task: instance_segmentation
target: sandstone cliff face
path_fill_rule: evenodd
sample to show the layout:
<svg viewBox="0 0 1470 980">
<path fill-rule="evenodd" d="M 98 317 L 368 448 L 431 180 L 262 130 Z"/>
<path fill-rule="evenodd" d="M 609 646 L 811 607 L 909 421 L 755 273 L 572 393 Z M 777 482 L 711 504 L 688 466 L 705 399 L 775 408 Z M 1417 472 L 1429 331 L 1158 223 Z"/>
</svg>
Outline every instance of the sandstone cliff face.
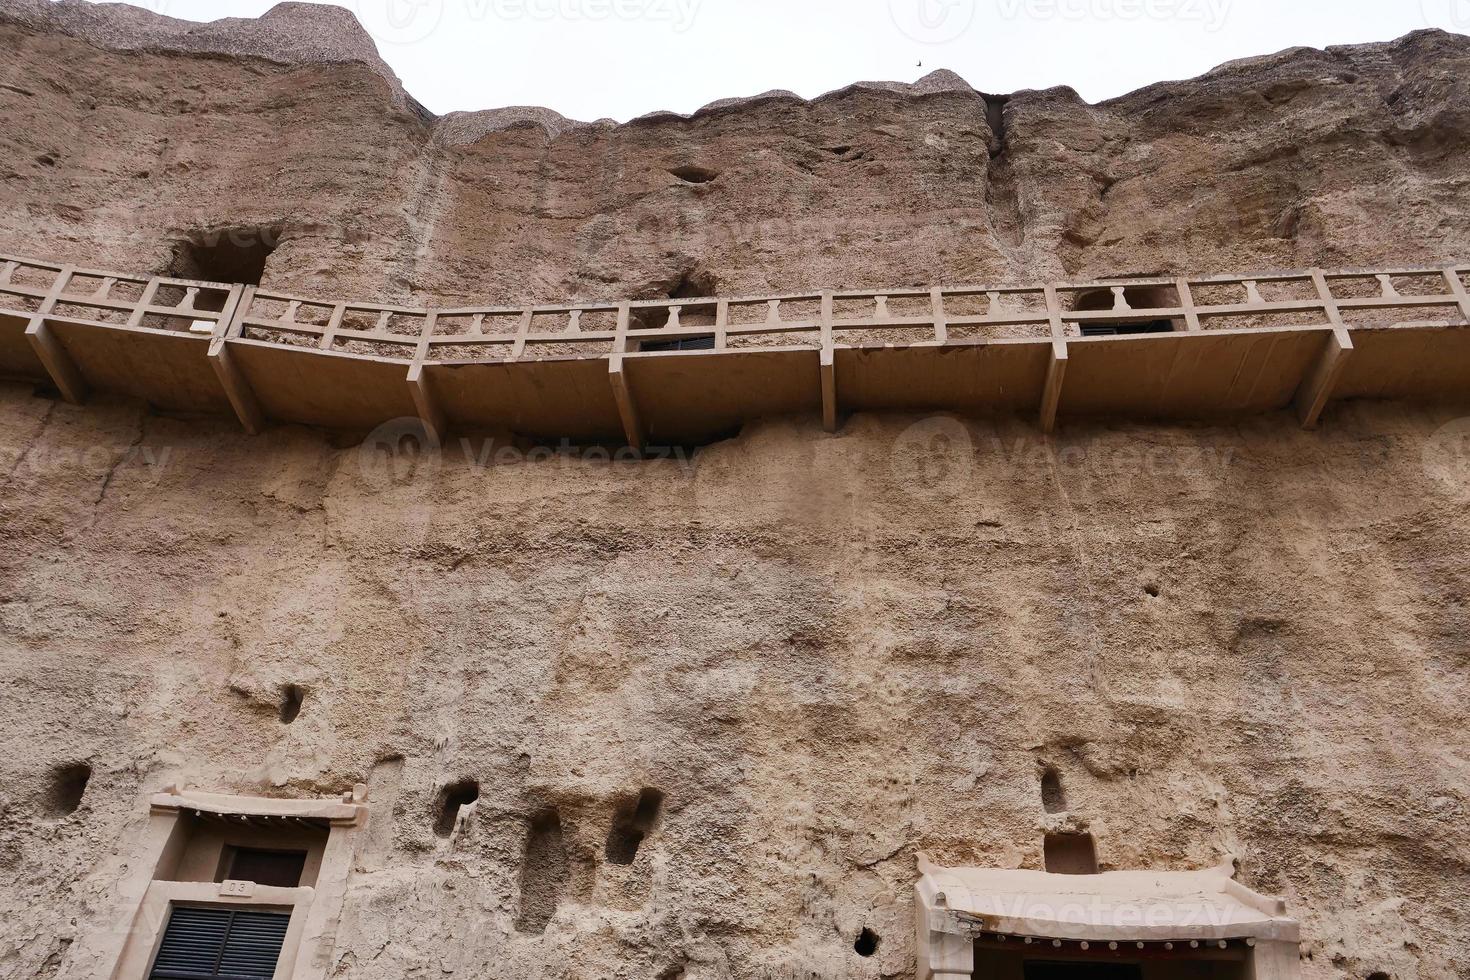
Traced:
<svg viewBox="0 0 1470 980">
<path fill-rule="evenodd" d="M 914 969 L 910 899 L 917 850 L 946 863 L 1038 867 L 1042 833 L 1062 820 L 1094 832 L 1105 867 L 1199 868 L 1235 856 L 1248 884 L 1284 895 L 1305 926 L 1306 978 L 1438 978 L 1470 974 L 1465 898 L 1470 544 L 1463 484 L 1446 481 L 1444 429 L 1465 407 L 1339 406 L 1326 431 L 1302 434 L 1283 416 L 1227 427 L 1074 426 L 1045 442 L 1023 421 L 855 417 L 830 437 L 812 420 L 768 420 L 685 461 L 495 460 L 478 440 L 385 471 L 353 436 L 283 427 L 249 440 L 222 420 L 176 419 L 106 397 L 76 408 L 0 384 L 0 676 L 5 677 L 0 784 L 0 977 L 78 976 L 154 791 L 173 781 L 252 795 L 321 795 L 368 783 L 375 825 L 352 880 L 328 975 L 346 977 L 906 977 Z M 1470 250 L 1465 158 L 1469 39 L 1429 32 L 1381 46 L 1283 53 L 1089 107 L 1065 89 L 988 99 L 942 75 L 916 87 L 859 86 L 809 103 L 779 95 L 619 126 L 422 115 L 347 24 L 308 46 L 301 7 L 276 12 L 277 43 L 247 23 L 191 35 L 141 15 L 21 3 L 0 12 L 5 116 L 0 132 L 2 250 L 127 269 L 165 269 L 179 241 L 203 229 L 252 225 L 281 230 L 265 281 L 353 297 L 542 299 L 1335 264 L 1462 257 Z M 644 788 L 663 793 L 661 814 L 631 865 L 607 859 L 610 828 Z M 457 836 L 434 835 L 438 788 L 476 778 L 481 797 Z M 78 810 L 55 798 L 58 766 L 92 769 Z M 1044 766 L 1059 771 L 1070 816 L 1046 815 L 1038 785 Z M 559 814 L 561 843 L 527 844 L 549 807 Z M 278 709 L 288 684 L 305 690 L 300 715 L 287 725 Z M 881 937 L 871 958 L 852 951 L 862 927 Z"/>
</svg>

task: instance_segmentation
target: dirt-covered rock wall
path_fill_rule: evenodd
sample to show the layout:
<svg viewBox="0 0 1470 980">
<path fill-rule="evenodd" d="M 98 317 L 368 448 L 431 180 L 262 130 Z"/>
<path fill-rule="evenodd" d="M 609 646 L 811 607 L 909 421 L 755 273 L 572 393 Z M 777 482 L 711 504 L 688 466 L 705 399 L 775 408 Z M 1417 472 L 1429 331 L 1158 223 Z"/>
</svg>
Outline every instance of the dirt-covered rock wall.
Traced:
<svg viewBox="0 0 1470 980">
<path fill-rule="evenodd" d="M 1470 974 L 1467 697 L 1470 693 L 1470 525 L 1462 406 L 1336 405 L 1322 431 L 1304 433 L 1284 414 L 1225 427 L 1076 424 L 1045 440 L 1027 420 L 855 416 L 829 436 L 815 419 L 767 419 L 725 442 L 645 462 L 453 440 L 442 454 L 387 463 L 356 435 L 280 427 L 250 439 L 224 419 L 174 418 L 105 395 L 75 407 L 3 382 L 0 399 L 0 978 L 77 976 L 146 819 L 148 795 L 172 783 L 253 795 L 330 795 L 366 782 L 374 818 L 350 881 L 329 977 L 678 978 L 908 977 L 914 968 L 911 898 L 918 850 L 943 863 L 1039 868 L 1043 832 L 1060 824 L 1093 832 L 1104 868 L 1195 868 L 1236 858 L 1243 882 L 1284 896 L 1304 925 L 1305 978 L 1445 978 Z M 0 251 L 129 270 L 169 269 L 183 242 L 221 228 L 270 230 L 265 282 L 353 298 L 518 300 L 608 297 L 1465 259 L 1470 252 L 1470 39 L 1435 32 L 1359 48 L 1284 52 L 1091 107 L 1066 90 L 985 96 L 943 73 L 914 86 L 862 85 L 809 102 L 778 95 L 624 124 L 576 124 L 547 112 L 505 111 L 432 119 L 405 94 L 351 19 L 287 4 L 262 20 L 193 28 L 142 13 L 19 0 L 0 8 Z M 474 779 L 480 796 L 457 831 L 436 834 L 443 787 Z M 1040 777 L 1056 771 L 1067 816 L 1046 812 Z M 879 939 L 871 957 L 853 950 L 864 927 Z"/>
</svg>

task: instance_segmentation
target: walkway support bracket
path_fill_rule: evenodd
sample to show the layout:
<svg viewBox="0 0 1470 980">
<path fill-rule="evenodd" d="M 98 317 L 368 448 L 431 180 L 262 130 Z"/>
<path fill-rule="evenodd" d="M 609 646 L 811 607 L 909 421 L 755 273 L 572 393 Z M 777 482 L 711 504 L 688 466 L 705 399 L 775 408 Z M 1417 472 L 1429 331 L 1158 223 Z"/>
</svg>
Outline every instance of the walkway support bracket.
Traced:
<svg viewBox="0 0 1470 980">
<path fill-rule="evenodd" d="M 437 313 L 430 313 L 427 317 L 413 361 L 408 370 L 407 381 L 416 412 L 426 431 L 427 436 L 434 447 L 443 447 L 447 434 L 447 423 L 445 414 L 434 395 L 428 379 L 424 374 L 424 366 L 437 319 Z"/>
<path fill-rule="evenodd" d="M 634 395 L 623 368 L 623 359 L 629 348 L 630 304 L 624 301 L 618 308 L 615 339 L 612 352 L 609 357 L 609 377 L 613 395 L 628 445 L 641 451 L 646 441 Z"/>
<path fill-rule="evenodd" d="M 53 284 L 27 325 L 25 335 L 51 380 L 65 400 L 74 404 L 82 402 L 88 393 L 88 385 L 67 349 L 49 328 L 45 318 L 54 308 L 75 272 L 75 266 L 67 265 L 59 271 Z"/>
<path fill-rule="evenodd" d="M 1049 363 L 1039 411 L 1041 428 L 1044 433 L 1050 434 L 1055 431 L 1068 359 L 1067 343 L 1056 288 L 1048 285 L 1044 291 L 1052 339 Z"/>
<path fill-rule="evenodd" d="M 828 433 L 837 431 L 837 398 L 835 372 L 835 344 L 833 328 L 834 298 L 832 291 L 824 291 L 821 295 L 821 309 L 820 332 L 821 347 L 819 364 L 824 428 Z"/>
<path fill-rule="evenodd" d="M 241 425 L 249 435 L 258 435 L 265 428 L 265 416 L 248 381 L 233 360 L 228 345 L 228 338 L 242 335 L 244 311 L 249 310 L 256 288 L 248 285 L 242 292 L 233 294 L 219 320 L 225 327 L 210 340 L 207 356 Z"/>
<path fill-rule="evenodd" d="M 1332 329 L 1326 341 L 1322 352 L 1297 393 L 1295 407 L 1302 429 L 1313 429 L 1318 426 L 1322 415 L 1354 350 L 1353 342 L 1323 273 L 1320 269 L 1313 269 L 1311 274 Z"/>
</svg>

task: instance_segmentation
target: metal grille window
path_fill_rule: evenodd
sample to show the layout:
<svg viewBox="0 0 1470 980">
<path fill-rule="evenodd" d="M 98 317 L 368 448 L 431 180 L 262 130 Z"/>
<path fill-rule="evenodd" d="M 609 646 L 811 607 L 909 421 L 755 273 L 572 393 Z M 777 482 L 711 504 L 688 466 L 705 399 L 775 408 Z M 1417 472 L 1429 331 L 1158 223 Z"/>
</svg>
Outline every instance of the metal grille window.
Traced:
<svg viewBox="0 0 1470 980">
<path fill-rule="evenodd" d="M 666 341 L 660 341 L 646 340 L 641 342 L 639 348 L 640 352 L 654 352 L 688 350 L 715 350 L 715 339 L 713 335 L 698 336 Z"/>
<path fill-rule="evenodd" d="M 209 907 L 174 906 L 149 978 L 161 980 L 269 980 L 274 974 L 290 918 L 288 913 Z"/>
</svg>

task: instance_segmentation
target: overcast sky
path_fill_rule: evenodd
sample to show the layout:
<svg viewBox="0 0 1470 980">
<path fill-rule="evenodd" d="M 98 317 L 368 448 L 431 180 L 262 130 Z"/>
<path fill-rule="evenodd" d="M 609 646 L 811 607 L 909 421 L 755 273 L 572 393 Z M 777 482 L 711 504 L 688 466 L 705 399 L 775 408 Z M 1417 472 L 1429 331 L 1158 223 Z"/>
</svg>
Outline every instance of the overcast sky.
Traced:
<svg viewBox="0 0 1470 980">
<path fill-rule="evenodd" d="M 411 93 L 434 112 L 543 104 L 576 119 L 628 119 L 660 108 L 687 113 L 715 99 L 783 88 L 809 98 L 861 79 L 913 80 L 936 68 L 951 68 L 981 90 L 1000 93 L 1065 84 L 1096 102 L 1156 81 L 1191 77 L 1227 60 L 1301 46 L 1388 40 L 1430 25 L 1470 34 L 1470 0 L 336 0 L 356 13 Z M 274 5 L 273 0 L 139 0 L 137 5 L 187 20 L 258 15 Z"/>
</svg>

